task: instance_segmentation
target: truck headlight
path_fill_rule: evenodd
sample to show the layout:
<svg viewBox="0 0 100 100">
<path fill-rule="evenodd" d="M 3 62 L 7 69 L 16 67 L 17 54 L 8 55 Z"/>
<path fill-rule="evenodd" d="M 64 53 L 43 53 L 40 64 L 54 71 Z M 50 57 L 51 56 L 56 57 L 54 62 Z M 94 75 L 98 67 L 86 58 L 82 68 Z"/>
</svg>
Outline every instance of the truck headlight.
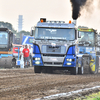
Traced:
<svg viewBox="0 0 100 100">
<path fill-rule="evenodd" d="M 40 64 L 40 61 L 36 61 L 35 64 L 38 64 L 36 65 Z"/>
<path fill-rule="evenodd" d="M 68 59 L 66 60 L 71 62 L 72 60 L 73 59 Z"/>
<path fill-rule="evenodd" d="M 71 65 L 71 63 L 67 63 L 67 65 Z"/>
<path fill-rule="evenodd" d="M 40 58 L 35 58 L 35 60 L 40 60 Z"/>
</svg>

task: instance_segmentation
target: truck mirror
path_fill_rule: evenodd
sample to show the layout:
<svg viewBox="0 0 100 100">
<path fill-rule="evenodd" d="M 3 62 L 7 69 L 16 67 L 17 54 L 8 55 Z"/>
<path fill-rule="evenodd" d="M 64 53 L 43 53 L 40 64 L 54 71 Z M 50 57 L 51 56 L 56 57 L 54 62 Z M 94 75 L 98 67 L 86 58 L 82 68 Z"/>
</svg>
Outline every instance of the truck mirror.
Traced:
<svg viewBox="0 0 100 100">
<path fill-rule="evenodd" d="M 78 38 L 81 38 L 81 32 L 78 32 Z"/>
<path fill-rule="evenodd" d="M 33 36 L 33 32 L 35 31 L 31 30 L 30 35 L 31 36 Z"/>
<path fill-rule="evenodd" d="M 30 37 L 31 36 L 35 35 L 34 34 L 35 27 L 31 27 Z"/>
</svg>

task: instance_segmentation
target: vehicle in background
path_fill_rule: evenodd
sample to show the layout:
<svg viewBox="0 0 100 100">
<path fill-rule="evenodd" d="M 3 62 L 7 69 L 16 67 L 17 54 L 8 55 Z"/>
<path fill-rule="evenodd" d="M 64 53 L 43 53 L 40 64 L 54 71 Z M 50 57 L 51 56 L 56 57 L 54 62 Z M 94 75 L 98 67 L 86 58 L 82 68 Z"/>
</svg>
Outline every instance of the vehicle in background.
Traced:
<svg viewBox="0 0 100 100">
<path fill-rule="evenodd" d="M 23 36 L 22 39 L 22 45 L 28 44 L 26 45 L 31 45 L 32 49 L 33 47 L 33 43 L 34 37 L 32 36 Z"/>
<path fill-rule="evenodd" d="M 20 44 L 20 38 L 16 38 L 16 42 L 15 40 L 16 44 Z"/>
<path fill-rule="evenodd" d="M 13 34 L 9 29 L 5 28 L 0 28 L 0 68 L 10 68 L 15 67 L 16 63 L 16 60 L 14 56 L 13 58 L 13 51 L 12 47 L 13 39 Z"/>
<path fill-rule="evenodd" d="M 20 53 L 20 49 L 22 46 L 22 45 L 17 44 L 13 44 L 13 56 L 16 58 L 18 58 L 18 52 Z M 21 54 L 19 54 L 19 55 L 20 55 Z M 19 51 L 18 51 L 18 50 L 19 50 Z"/>
<path fill-rule="evenodd" d="M 94 29 L 86 27 L 80 26 L 79 28 L 78 26 L 79 36 L 78 41 L 77 52 L 77 56 L 78 60 L 77 61 L 79 69 L 79 73 L 82 74 L 89 73 L 87 74 L 91 73 L 95 74 L 98 73 L 100 66 L 100 46 L 99 48 L 100 44 L 99 46 L 98 43 L 100 40 L 98 37 L 99 37 L 97 31 Z"/>
</svg>

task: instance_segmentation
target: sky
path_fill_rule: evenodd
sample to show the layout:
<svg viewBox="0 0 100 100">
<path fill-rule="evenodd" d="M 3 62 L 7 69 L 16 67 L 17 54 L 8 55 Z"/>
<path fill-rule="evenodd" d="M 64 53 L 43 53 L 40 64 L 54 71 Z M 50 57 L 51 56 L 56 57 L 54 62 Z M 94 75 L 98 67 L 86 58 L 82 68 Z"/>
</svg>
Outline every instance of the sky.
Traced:
<svg viewBox="0 0 100 100">
<path fill-rule="evenodd" d="M 40 19 L 41 18 L 46 18 L 48 20 L 53 20 L 69 22 L 69 20 L 72 20 L 72 10 L 70 0 L 0 0 L 0 21 L 8 22 L 12 24 L 15 30 L 18 30 L 18 17 L 19 15 L 23 15 L 23 30 L 28 31 L 30 31 L 32 26 L 36 25 L 36 24 Z M 99 27 L 100 20 L 98 15 L 99 15 L 100 11 L 98 10 L 97 6 L 94 6 L 93 11 L 93 12 L 86 14 L 87 13 L 83 11 L 81 14 L 83 14 L 78 18 L 77 22 L 77 26 L 81 25 L 82 26 L 86 26 L 100 30 Z M 96 3 L 93 4 L 96 5 Z"/>
</svg>

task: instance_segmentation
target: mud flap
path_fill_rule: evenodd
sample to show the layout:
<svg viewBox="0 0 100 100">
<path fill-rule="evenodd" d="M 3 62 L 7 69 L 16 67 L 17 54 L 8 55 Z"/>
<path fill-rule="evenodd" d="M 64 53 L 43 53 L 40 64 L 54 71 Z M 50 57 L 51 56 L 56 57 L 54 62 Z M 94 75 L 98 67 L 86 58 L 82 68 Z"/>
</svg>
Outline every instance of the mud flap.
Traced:
<svg viewBox="0 0 100 100">
<path fill-rule="evenodd" d="M 12 68 L 12 59 L 14 58 L 10 57 L 7 57 L 9 58 L 0 58 L 0 68 Z"/>
</svg>

